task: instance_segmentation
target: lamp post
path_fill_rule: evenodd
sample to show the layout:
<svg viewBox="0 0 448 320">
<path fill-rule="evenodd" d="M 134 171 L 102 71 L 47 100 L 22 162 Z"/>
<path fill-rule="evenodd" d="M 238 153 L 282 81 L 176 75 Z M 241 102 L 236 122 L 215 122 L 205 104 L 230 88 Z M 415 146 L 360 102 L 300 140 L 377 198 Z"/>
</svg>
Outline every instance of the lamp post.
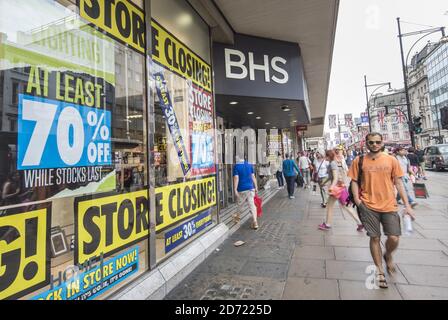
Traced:
<svg viewBox="0 0 448 320">
<path fill-rule="evenodd" d="M 398 36 L 399 38 L 401 55 L 403 76 L 406 101 L 408 117 L 408 126 L 410 130 L 410 134 L 411 142 L 412 146 L 415 147 L 415 140 L 414 129 L 412 121 L 412 114 L 410 101 L 409 97 L 408 86 L 407 72 L 406 68 L 409 55 L 413 48 L 420 40 L 429 35 L 439 31 L 442 33 L 442 37 L 445 37 L 444 27 L 434 28 L 411 32 L 402 34 L 401 29 L 400 19 L 401 18 L 397 17 L 398 31 Z M 420 34 L 425 34 L 417 40 L 411 47 L 407 55 L 406 60 L 404 58 L 403 43 L 402 38 L 408 36 L 417 35 Z"/>
<path fill-rule="evenodd" d="M 371 120 L 370 111 L 370 105 L 369 103 L 370 99 L 377 90 L 386 85 L 390 86 L 389 87 L 388 90 L 389 92 L 392 91 L 391 84 L 390 82 L 379 83 L 375 84 L 367 84 L 367 79 L 365 74 L 364 77 L 365 87 L 366 99 L 366 103 L 368 116 L 369 122 L 369 132 L 372 132 Z M 374 87 L 372 86 L 378 87 L 371 93 L 370 97 L 369 98 L 368 91 L 368 87 Z"/>
</svg>

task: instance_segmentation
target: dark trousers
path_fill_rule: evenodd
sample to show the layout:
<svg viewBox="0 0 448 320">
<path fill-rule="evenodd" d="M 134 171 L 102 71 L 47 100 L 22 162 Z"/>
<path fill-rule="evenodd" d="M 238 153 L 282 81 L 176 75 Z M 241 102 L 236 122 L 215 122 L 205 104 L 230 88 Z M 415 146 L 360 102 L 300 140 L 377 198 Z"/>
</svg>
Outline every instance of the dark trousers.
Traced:
<svg viewBox="0 0 448 320">
<path fill-rule="evenodd" d="M 294 195 L 295 184 L 296 176 L 285 176 L 286 181 L 287 185 L 287 189 L 289 197 Z"/>
<path fill-rule="evenodd" d="M 285 186 L 284 185 L 283 175 L 282 172 L 278 171 L 276 173 L 276 177 L 278 181 L 279 187 Z"/>
</svg>

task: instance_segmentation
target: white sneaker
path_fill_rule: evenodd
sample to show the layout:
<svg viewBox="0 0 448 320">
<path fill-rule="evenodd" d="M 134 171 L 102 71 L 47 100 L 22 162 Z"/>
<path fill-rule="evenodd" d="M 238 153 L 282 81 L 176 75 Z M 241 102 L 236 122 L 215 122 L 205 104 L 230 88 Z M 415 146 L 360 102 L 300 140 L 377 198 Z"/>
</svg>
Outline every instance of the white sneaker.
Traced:
<svg viewBox="0 0 448 320">
<path fill-rule="evenodd" d="M 294 199 L 296 197 L 294 196 L 290 196 L 290 199 Z"/>
</svg>

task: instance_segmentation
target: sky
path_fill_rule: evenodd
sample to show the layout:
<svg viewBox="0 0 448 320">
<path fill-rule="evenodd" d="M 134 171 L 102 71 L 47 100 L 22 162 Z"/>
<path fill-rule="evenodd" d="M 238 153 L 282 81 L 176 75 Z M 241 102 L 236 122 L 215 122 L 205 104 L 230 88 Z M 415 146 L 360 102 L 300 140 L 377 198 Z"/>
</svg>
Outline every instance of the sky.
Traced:
<svg viewBox="0 0 448 320">
<path fill-rule="evenodd" d="M 354 117 L 359 117 L 359 113 L 365 111 L 366 101 L 364 83 L 364 75 L 366 75 L 368 84 L 391 82 L 392 88 L 399 89 L 404 87 L 398 34 L 397 17 L 401 18 L 401 29 L 403 33 L 426 29 L 433 27 L 446 27 L 446 32 L 448 36 L 448 0 L 341 0 L 340 3 L 329 90 L 326 113 L 325 131 L 328 131 L 328 114 L 354 113 Z M 424 47 L 428 40 L 436 41 L 441 38 L 441 32 L 422 38 L 411 51 L 415 52 Z M 419 39 L 418 35 L 403 38 L 405 57 L 414 43 Z M 377 87 L 372 87 L 368 89 L 370 95 Z M 375 91 L 385 93 L 388 87 Z M 413 54 L 411 53 L 408 60 L 411 60 Z"/>
</svg>

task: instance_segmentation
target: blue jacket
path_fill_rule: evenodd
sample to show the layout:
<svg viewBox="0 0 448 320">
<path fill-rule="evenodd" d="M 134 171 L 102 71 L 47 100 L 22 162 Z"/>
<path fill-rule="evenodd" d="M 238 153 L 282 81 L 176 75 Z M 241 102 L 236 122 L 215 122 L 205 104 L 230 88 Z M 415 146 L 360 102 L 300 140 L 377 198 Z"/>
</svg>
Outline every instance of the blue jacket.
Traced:
<svg viewBox="0 0 448 320">
<path fill-rule="evenodd" d="M 296 174 L 295 175 L 294 168 L 300 176 L 300 174 L 301 174 L 294 160 L 290 159 L 285 159 L 283 162 L 283 173 L 285 177 L 295 176 Z"/>
</svg>

